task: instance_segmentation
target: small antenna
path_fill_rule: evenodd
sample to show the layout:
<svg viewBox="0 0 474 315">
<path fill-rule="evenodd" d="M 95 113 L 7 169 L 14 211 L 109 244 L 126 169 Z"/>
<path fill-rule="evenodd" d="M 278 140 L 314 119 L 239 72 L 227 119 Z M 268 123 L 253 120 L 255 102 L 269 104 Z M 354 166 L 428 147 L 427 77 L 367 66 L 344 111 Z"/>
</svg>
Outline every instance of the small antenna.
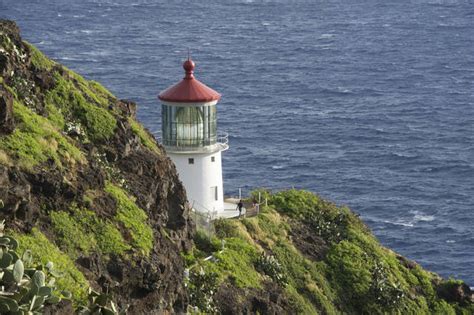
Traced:
<svg viewBox="0 0 474 315">
<path fill-rule="evenodd" d="M 188 47 L 188 60 L 190 60 L 190 50 Z"/>
</svg>

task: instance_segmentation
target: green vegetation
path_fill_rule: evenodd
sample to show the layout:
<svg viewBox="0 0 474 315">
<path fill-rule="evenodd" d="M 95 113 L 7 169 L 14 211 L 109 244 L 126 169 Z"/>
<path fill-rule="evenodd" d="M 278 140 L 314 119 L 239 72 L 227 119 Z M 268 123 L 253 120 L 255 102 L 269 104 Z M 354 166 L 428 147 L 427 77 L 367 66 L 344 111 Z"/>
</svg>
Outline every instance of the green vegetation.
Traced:
<svg viewBox="0 0 474 315">
<path fill-rule="evenodd" d="M 46 237 L 43 233 L 36 228 L 34 228 L 30 234 L 12 233 L 19 243 L 18 252 L 25 252 L 26 250 L 30 250 L 32 254 L 33 260 L 45 265 L 50 261 L 54 262 L 55 270 L 61 275 L 55 279 L 58 290 L 65 290 L 71 292 L 73 302 L 77 305 L 85 303 L 89 286 L 89 284 L 82 273 L 77 269 L 74 263 L 69 256 L 61 251 L 52 243 Z"/>
<path fill-rule="evenodd" d="M 85 97 L 89 102 L 93 103 L 98 104 L 102 107 L 107 108 L 108 102 L 109 104 L 108 98 L 114 98 L 107 90 L 98 83 L 93 81 L 89 81 L 85 80 L 82 76 L 75 72 L 65 67 L 62 68 L 67 72 L 67 77 L 72 81 L 77 89 L 82 92 Z"/>
<path fill-rule="evenodd" d="M 72 258 L 76 258 L 81 254 L 87 255 L 98 251 L 104 254 L 113 254 L 122 255 L 132 247 L 126 243 L 122 235 L 114 223 L 107 220 L 98 218 L 96 214 L 90 210 L 71 207 L 70 212 L 56 211 L 51 213 L 52 228 L 57 238 L 58 243 Z"/>
<path fill-rule="evenodd" d="M 92 81 L 88 81 L 89 88 L 97 95 L 98 95 L 105 99 L 109 98 L 110 99 L 115 99 L 115 98 L 110 91 L 109 91 L 103 86 L 99 83 L 95 81 L 91 80 Z"/>
<path fill-rule="evenodd" d="M 155 140 L 153 139 L 151 135 L 148 134 L 142 125 L 135 120 L 131 118 L 129 118 L 129 122 L 131 126 L 132 131 L 139 137 L 142 144 L 146 147 L 152 151 L 156 153 L 160 153 L 160 152 L 157 145 Z"/>
<path fill-rule="evenodd" d="M 14 105 L 14 113 L 17 125 L 13 133 L 0 139 L 0 147 L 4 148 L 20 167 L 30 170 L 35 166 L 49 159 L 53 160 L 57 166 L 73 165 L 77 163 L 85 163 L 85 158 L 82 152 L 76 147 L 64 136 L 45 118 L 35 114 L 28 108 L 15 100 Z"/>
<path fill-rule="evenodd" d="M 55 88 L 47 93 L 46 98 L 46 106 L 54 106 L 66 117 L 68 121 L 73 122 L 77 121 L 86 128 L 86 132 L 89 139 L 93 141 L 101 141 L 110 138 L 114 133 L 117 122 L 112 113 L 104 107 L 107 103 L 106 100 L 95 95 L 88 87 L 87 81 L 77 75 L 73 75 L 77 80 L 81 80 L 79 84 L 79 88 L 74 85 L 73 81 L 66 79 L 57 72 L 55 72 L 55 78 L 56 84 Z M 88 97 L 89 101 L 83 96 L 85 95 Z"/>
<path fill-rule="evenodd" d="M 265 282 L 272 281 L 280 287 L 294 312 L 304 314 L 342 314 L 375 314 L 392 313 L 415 314 L 471 314 L 474 310 L 473 304 L 462 305 L 444 300 L 438 295 L 445 289 L 450 292 L 462 283 L 454 281 L 443 282 L 437 287 L 440 280 L 436 275 L 425 271 L 419 266 L 405 260 L 391 251 L 381 246 L 362 221 L 347 209 L 326 201 L 307 191 L 290 190 L 268 195 L 269 207 L 263 209 L 258 217 L 241 220 L 215 220 L 216 237 L 206 238 L 202 233 L 195 238 L 196 249 L 184 256 L 191 269 L 203 268 L 204 274 L 214 274 L 219 284 L 227 283 L 237 288 L 247 288 L 262 289 Z M 297 242 L 306 232 L 320 239 L 321 247 L 311 247 L 310 253 L 315 257 L 306 256 L 300 251 L 301 241 Z M 203 261 L 201 258 L 213 254 L 214 260 Z M 225 250 L 220 249 L 220 240 L 225 241 Z M 309 241 L 306 246 L 315 246 L 314 241 Z M 246 297 L 235 296 L 241 300 Z"/>
<path fill-rule="evenodd" d="M 34 46 L 29 43 L 25 41 L 24 42 L 29 49 L 30 50 L 31 62 L 36 69 L 41 70 L 45 70 L 50 71 L 55 64 L 53 61 L 48 58 L 40 51 Z"/>
<path fill-rule="evenodd" d="M 255 270 L 254 265 L 258 258 L 258 254 L 255 248 L 239 238 L 228 238 L 225 245 L 227 250 L 215 253 L 216 261 L 215 263 L 212 262 L 208 263 L 208 268 L 219 275 L 222 280 L 227 279 L 238 287 L 247 288 L 245 287 L 256 288 L 260 288 L 262 277 L 260 273 Z"/>
<path fill-rule="evenodd" d="M 115 219 L 123 224 L 130 232 L 132 240 L 132 244 L 145 255 L 148 256 L 153 247 L 153 231 L 151 227 L 147 222 L 148 218 L 144 210 L 138 207 L 133 199 L 124 191 L 119 187 L 112 184 L 108 183 L 105 190 L 113 196 L 117 203 L 117 213 Z"/>
</svg>

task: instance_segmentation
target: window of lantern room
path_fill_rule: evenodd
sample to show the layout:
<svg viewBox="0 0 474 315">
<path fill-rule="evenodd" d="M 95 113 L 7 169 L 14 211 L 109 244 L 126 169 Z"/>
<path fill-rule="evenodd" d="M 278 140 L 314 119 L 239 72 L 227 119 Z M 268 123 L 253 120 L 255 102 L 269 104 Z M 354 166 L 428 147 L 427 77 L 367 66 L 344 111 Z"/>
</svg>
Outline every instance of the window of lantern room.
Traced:
<svg viewBox="0 0 474 315">
<path fill-rule="evenodd" d="M 182 107 L 176 110 L 176 144 L 179 146 L 198 146 L 203 144 L 204 137 L 203 114 L 200 108 L 190 106 L 188 107 Z"/>
</svg>

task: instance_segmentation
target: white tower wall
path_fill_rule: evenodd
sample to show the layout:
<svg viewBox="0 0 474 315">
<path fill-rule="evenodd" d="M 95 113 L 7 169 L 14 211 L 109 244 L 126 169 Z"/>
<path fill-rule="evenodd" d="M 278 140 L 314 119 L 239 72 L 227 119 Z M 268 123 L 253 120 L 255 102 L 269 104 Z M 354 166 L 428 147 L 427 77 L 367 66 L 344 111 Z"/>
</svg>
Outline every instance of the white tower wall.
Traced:
<svg viewBox="0 0 474 315">
<path fill-rule="evenodd" d="M 167 152 L 170 157 L 175 164 L 180 178 L 186 189 L 189 203 L 198 211 L 217 213 L 224 211 L 224 202 L 221 151 L 217 149 L 217 152 L 211 153 L 185 153 Z M 191 158 L 193 163 L 189 162 Z"/>
</svg>

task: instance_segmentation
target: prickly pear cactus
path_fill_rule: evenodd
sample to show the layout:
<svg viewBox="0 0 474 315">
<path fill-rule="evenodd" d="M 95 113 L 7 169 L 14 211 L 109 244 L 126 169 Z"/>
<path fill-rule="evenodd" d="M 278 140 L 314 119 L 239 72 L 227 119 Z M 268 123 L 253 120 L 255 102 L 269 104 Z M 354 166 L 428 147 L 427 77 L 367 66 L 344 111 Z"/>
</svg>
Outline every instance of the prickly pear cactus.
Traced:
<svg viewBox="0 0 474 315">
<path fill-rule="evenodd" d="M 99 293 L 89 288 L 89 295 L 88 297 L 89 301 L 89 305 L 86 307 L 81 307 L 76 311 L 80 315 L 125 315 L 127 310 L 127 306 L 123 309 L 119 310 L 117 306 L 111 299 L 109 295 L 105 293 Z"/>
<path fill-rule="evenodd" d="M 0 314 L 41 314 L 45 304 L 54 304 L 59 302 L 63 298 L 70 298 L 69 292 L 54 293 L 54 277 L 55 273 L 53 264 L 49 263 L 45 266 L 37 264 L 33 264 L 31 252 L 27 250 L 21 256 L 17 253 L 18 243 L 14 238 L 4 235 L 4 221 L 0 223 Z"/>
</svg>

